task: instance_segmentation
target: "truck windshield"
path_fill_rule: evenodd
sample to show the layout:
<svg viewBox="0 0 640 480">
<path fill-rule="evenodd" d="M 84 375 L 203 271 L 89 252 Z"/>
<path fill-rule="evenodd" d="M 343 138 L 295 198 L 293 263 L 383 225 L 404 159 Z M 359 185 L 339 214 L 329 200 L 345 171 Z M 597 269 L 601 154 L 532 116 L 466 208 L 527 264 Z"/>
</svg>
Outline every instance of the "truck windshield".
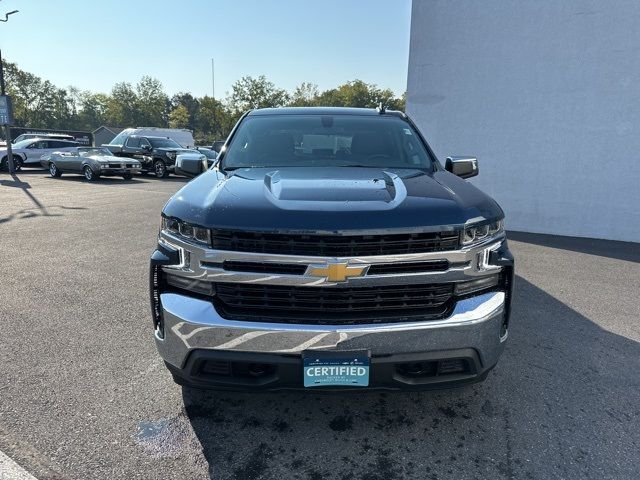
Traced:
<svg viewBox="0 0 640 480">
<path fill-rule="evenodd" d="M 149 141 L 154 148 L 182 148 L 180 144 L 171 139 L 167 138 L 166 139 L 160 138 L 148 138 Z"/>
<path fill-rule="evenodd" d="M 278 115 L 248 116 L 243 120 L 228 147 L 223 160 L 223 168 L 305 166 L 334 166 L 432 169 L 431 157 L 409 123 L 395 116 L 338 115 Z"/>
</svg>

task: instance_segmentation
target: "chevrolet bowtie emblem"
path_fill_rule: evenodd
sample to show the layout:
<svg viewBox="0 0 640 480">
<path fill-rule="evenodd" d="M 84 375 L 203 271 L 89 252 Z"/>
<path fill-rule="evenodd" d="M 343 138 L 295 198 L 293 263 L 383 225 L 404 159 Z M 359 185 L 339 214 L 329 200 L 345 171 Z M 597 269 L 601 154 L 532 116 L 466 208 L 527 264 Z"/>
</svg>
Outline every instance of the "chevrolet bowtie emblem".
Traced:
<svg viewBox="0 0 640 480">
<path fill-rule="evenodd" d="M 323 277 L 330 282 L 345 282 L 350 277 L 356 277 L 363 276 L 368 268 L 368 265 L 360 266 L 353 266 L 348 264 L 348 262 L 332 262 L 324 265 L 310 265 L 307 271 L 307 275 L 318 277 Z"/>
</svg>

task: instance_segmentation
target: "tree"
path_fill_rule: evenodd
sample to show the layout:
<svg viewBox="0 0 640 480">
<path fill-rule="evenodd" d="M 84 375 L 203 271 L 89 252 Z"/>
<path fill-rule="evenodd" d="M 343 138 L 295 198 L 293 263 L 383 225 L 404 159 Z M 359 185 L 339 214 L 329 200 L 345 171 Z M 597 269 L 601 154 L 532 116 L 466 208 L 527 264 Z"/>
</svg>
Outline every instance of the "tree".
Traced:
<svg viewBox="0 0 640 480">
<path fill-rule="evenodd" d="M 291 97 L 289 104 L 291 106 L 313 106 L 317 104 L 317 100 L 319 95 L 319 91 L 317 85 L 308 82 L 304 82 L 297 87 Z"/>
<path fill-rule="evenodd" d="M 197 143 L 210 144 L 215 140 L 225 139 L 233 127 L 242 112 L 233 112 L 219 101 L 205 95 L 199 102 L 200 106 L 194 120 L 194 124 L 195 138 Z"/>
<path fill-rule="evenodd" d="M 378 106 L 381 101 L 387 108 L 392 109 L 404 110 L 405 104 L 405 96 L 397 99 L 391 89 L 380 89 L 374 84 L 368 84 L 361 80 L 357 79 L 341 85 L 333 89 L 326 90 L 316 96 L 312 104 L 326 106 L 351 107 L 372 108 Z"/>
<path fill-rule="evenodd" d="M 136 126 L 138 117 L 137 110 L 139 102 L 137 96 L 130 83 L 122 82 L 115 84 L 108 99 L 106 115 L 107 121 L 110 125 L 125 126 Z"/>
<path fill-rule="evenodd" d="M 136 120 L 137 126 L 166 126 L 169 109 L 169 98 L 163 90 L 162 83 L 158 80 L 148 76 L 143 76 L 136 86 L 136 90 L 137 96 L 136 101 L 137 111 Z"/>
<path fill-rule="evenodd" d="M 284 90 L 276 88 L 275 84 L 269 81 L 262 75 L 256 79 L 250 76 L 246 76 L 235 82 L 232 87 L 232 92 L 228 102 L 232 111 L 236 112 L 240 112 L 255 108 L 278 107 L 283 106 L 289 102 L 289 94 Z"/>
<path fill-rule="evenodd" d="M 189 124 L 189 113 L 187 109 L 184 105 L 177 105 L 169 114 L 169 119 L 168 124 L 170 128 L 188 128 Z"/>
<path fill-rule="evenodd" d="M 59 128 L 58 123 L 66 126 L 69 122 L 71 114 L 66 90 L 58 88 L 49 81 L 44 81 L 39 77 L 19 69 L 16 64 L 3 61 L 6 85 L 8 94 L 12 96 L 16 126 L 28 126 L 38 128 Z"/>
<path fill-rule="evenodd" d="M 93 130 L 102 124 L 122 127 L 141 126 L 167 126 L 192 129 L 197 142 L 206 144 L 226 138 L 243 112 L 252 108 L 287 106 L 316 106 L 375 107 L 382 100 L 388 108 L 404 110 L 406 102 L 406 92 L 396 98 L 391 90 L 381 88 L 357 79 L 321 92 L 315 84 L 308 82 L 301 83 L 290 95 L 262 76 L 257 77 L 245 76 L 233 84 L 231 94 L 223 103 L 208 96 L 198 98 L 187 92 L 179 92 L 169 99 L 160 81 L 148 76 L 143 76 L 134 88 L 129 82 L 116 83 L 109 94 L 81 91 L 71 85 L 66 89 L 58 88 L 50 82 L 27 72 L 20 70 L 16 64 L 4 61 L 5 77 L 8 93 L 12 96 L 16 125 L 37 128 Z"/>
<path fill-rule="evenodd" d="M 387 107 L 390 109 L 405 111 L 406 109 L 406 99 L 407 93 L 406 91 L 398 98 L 391 98 L 387 103 Z"/>
<path fill-rule="evenodd" d="M 93 93 L 86 91 L 80 94 L 78 117 L 78 128 L 82 130 L 93 130 L 102 125 L 120 126 L 120 123 L 112 122 L 108 116 L 108 112 L 110 99 L 108 95 L 100 93 Z"/>
<path fill-rule="evenodd" d="M 180 92 L 171 97 L 170 105 L 172 110 L 179 106 L 184 106 L 187 111 L 188 115 L 188 125 L 184 128 L 195 129 L 195 119 L 197 114 L 200 107 L 200 100 L 196 98 L 191 94 L 186 92 Z"/>
<path fill-rule="evenodd" d="M 40 128 L 65 128 L 71 115 L 68 102 L 66 90 L 55 87 L 49 80 L 39 83 L 38 93 L 36 98 L 32 99 L 29 123 L 32 126 Z"/>
</svg>

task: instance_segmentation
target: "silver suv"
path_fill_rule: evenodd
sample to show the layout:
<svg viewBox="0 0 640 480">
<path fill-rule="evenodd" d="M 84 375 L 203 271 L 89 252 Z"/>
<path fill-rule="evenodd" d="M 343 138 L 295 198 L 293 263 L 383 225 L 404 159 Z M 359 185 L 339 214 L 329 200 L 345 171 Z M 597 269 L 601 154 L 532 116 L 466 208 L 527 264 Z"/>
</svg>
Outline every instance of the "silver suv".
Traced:
<svg viewBox="0 0 640 480">
<path fill-rule="evenodd" d="M 14 162 L 14 167 L 17 171 L 23 166 L 36 167 L 40 167 L 40 161 L 42 156 L 57 152 L 71 151 L 80 145 L 78 142 L 54 139 L 35 138 L 25 140 L 15 143 L 12 147 L 12 151 Z M 7 166 L 7 149 L 5 147 L 0 150 L 0 169 L 6 170 Z"/>
</svg>

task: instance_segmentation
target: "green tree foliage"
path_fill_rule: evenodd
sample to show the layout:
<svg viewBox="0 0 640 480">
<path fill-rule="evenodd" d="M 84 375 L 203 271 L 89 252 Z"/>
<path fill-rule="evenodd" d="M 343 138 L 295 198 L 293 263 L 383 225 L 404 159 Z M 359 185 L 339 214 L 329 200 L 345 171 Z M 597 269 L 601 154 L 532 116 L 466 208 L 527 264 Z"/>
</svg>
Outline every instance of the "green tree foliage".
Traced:
<svg viewBox="0 0 640 480">
<path fill-rule="evenodd" d="M 48 81 L 44 81 L 39 77 L 19 69 L 15 63 L 3 62 L 7 93 L 12 96 L 14 108 L 14 115 L 16 123 L 20 125 L 28 125 L 38 128 L 45 128 L 51 124 L 62 124 L 64 129 L 70 123 L 71 111 L 66 90 L 58 88 Z"/>
<path fill-rule="evenodd" d="M 368 84 L 361 80 L 355 80 L 341 85 L 334 89 L 327 90 L 316 96 L 315 104 L 327 106 L 353 107 L 370 108 L 378 106 L 380 102 L 384 103 L 388 108 L 404 110 L 404 100 L 396 98 L 391 90 L 378 88 L 375 84 Z"/>
<path fill-rule="evenodd" d="M 169 99 L 163 89 L 162 83 L 158 80 L 144 75 L 136 87 L 136 112 L 135 119 L 137 123 L 136 126 L 165 126 L 167 123 L 170 104 Z"/>
<path fill-rule="evenodd" d="M 188 116 L 188 123 L 186 128 L 194 130 L 195 128 L 195 120 L 199 110 L 200 106 L 200 100 L 194 97 L 189 93 L 185 92 L 181 92 L 176 94 L 172 97 L 170 102 L 170 106 L 172 110 L 178 108 L 176 107 L 182 106 L 186 109 Z"/>
<path fill-rule="evenodd" d="M 180 92 L 168 98 L 160 81 L 144 75 L 135 86 L 126 82 L 116 83 L 109 94 L 82 91 L 72 86 L 65 89 L 57 87 L 50 82 L 18 68 L 16 64 L 4 61 L 5 77 L 8 93 L 13 97 L 15 125 L 39 128 L 93 130 L 102 125 L 122 127 L 150 126 L 193 129 L 196 141 L 201 144 L 211 144 L 213 140 L 225 139 L 244 111 L 254 108 L 289 106 L 319 106 L 374 107 L 382 101 L 390 109 L 405 110 L 406 92 L 400 97 L 396 97 L 392 91 L 357 79 L 321 92 L 314 83 L 303 82 L 290 94 L 262 76 L 257 77 L 245 76 L 233 84 L 231 93 L 223 102 L 208 96 L 198 98 L 187 92 Z"/>
<path fill-rule="evenodd" d="M 79 106 L 77 116 L 76 128 L 83 130 L 93 130 L 99 126 L 104 125 L 119 125 L 118 123 L 112 122 L 108 115 L 111 98 L 108 95 L 100 93 L 93 93 L 86 91 L 80 94 Z"/>
<path fill-rule="evenodd" d="M 130 83 L 120 82 L 114 86 L 108 98 L 107 109 L 107 119 L 115 126 L 137 126 L 137 110 L 139 103 L 136 93 Z"/>
<path fill-rule="evenodd" d="M 318 102 L 319 92 L 317 85 L 308 82 L 304 82 L 296 88 L 293 93 L 290 101 L 289 106 L 305 107 L 303 106 L 314 106 L 318 105 L 317 100 Z"/>
<path fill-rule="evenodd" d="M 232 92 L 228 102 L 232 111 L 236 112 L 240 112 L 255 108 L 278 107 L 286 105 L 290 99 L 289 95 L 285 90 L 279 89 L 263 75 L 257 78 L 246 76 L 235 82 L 232 87 Z"/>
<path fill-rule="evenodd" d="M 241 114 L 233 112 L 219 101 L 209 96 L 205 96 L 199 100 L 199 107 L 194 119 L 194 129 L 196 143 L 207 144 L 211 144 L 214 140 L 225 139 Z"/>
<path fill-rule="evenodd" d="M 169 114 L 169 119 L 168 124 L 170 128 L 187 128 L 189 125 L 189 113 L 187 109 L 184 105 L 177 105 Z"/>
</svg>

